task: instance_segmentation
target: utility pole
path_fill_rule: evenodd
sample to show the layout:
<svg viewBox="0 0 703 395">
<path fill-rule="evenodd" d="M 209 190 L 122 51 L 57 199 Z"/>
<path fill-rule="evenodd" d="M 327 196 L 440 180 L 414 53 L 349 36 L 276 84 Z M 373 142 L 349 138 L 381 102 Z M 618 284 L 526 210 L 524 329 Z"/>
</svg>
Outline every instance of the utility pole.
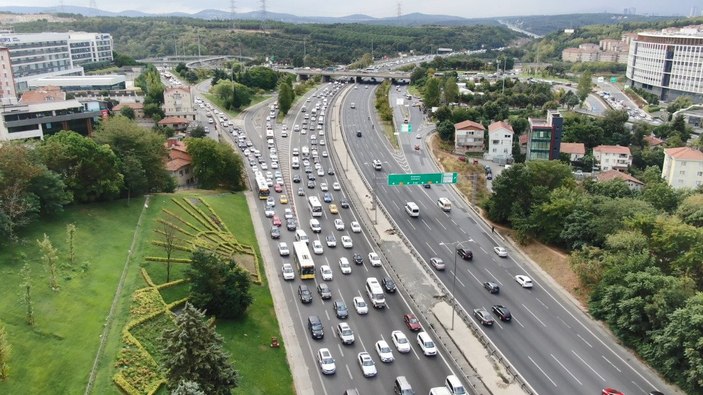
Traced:
<svg viewBox="0 0 703 395">
<path fill-rule="evenodd" d="M 200 31 L 198 30 L 197 34 L 198 46 L 197 44 L 198 50 L 198 58 L 202 57 L 201 56 L 200 38 Z"/>
<path fill-rule="evenodd" d="M 230 0 L 230 8 L 232 24 L 232 29 L 235 30 L 236 30 L 236 18 L 235 20 L 236 13 L 235 0 Z"/>
<path fill-rule="evenodd" d="M 266 6 L 266 0 L 260 0 L 261 6 L 261 13 L 262 17 L 261 30 L 266 30 L 267 11 Z"/>
<path fill-rule="evenodd" d="M 304 49 L 303 53 L 304 51 L 303 62 L 303 67 L 307 66 L 306 65 L 306 38 L 304 36 Z"/>
</svg>

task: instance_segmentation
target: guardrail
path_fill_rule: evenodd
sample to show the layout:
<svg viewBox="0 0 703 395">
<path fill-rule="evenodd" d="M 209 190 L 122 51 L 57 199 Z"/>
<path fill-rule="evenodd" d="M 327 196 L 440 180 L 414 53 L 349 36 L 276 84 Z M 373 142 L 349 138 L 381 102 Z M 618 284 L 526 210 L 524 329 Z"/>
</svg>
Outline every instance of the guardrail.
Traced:
<svg viewBox="0 0 703 395">
<path fill-rule="evenodd" d="M 441 281 L 435 272 L 419 253 L 405 235 L 382 203 L 376 197 L 374 208 L 381 211 L 391 225 L 394 232 L 408 249 L 413 257 L 418 260 L 425 273 L 429 275 L 433 282 L 443 293 L 442 298 L 453 307 L 458 315 L 490 354 L 499 362 L 526 393 L 532 395 L 537 393 L 534 389 L 513 366 L 510 362 L 489 338 L 483 333 L 475 322 L 445 285 Z M 363 222 L 366 229 L 374 229 L 367 233 L 378 247 L 382 246 L 375 224 L 369 224 L 368 213 L 358 219 Z M 422 314 L 426 321 L 430 321 L 412 293 L 407 293 L 415 306 Z M 374 189 L 362 172 L 358 172 L 361 179 L 367 189 L 373 194 Z M 341 122 L 339 122 L 338 128 L 347 150 L 349 156 L 349 147 L 346 134 L 342 130 Z M 349 195 L 350 200 L 355 203 L 360 203 L 359 207 L 363 207 L 363 203 L 359 201 L 357 193 Z M 400 277 L 392 265 L 385 265 L 386 269 L 390 269 L 397 281 Z M 329 154 L 334 157 L 336 164 L 340 169 L 340 162 L 335 149 Z M 336 107 L 337 119 L 341 121 L 341 105 Z M 350 156 L 354 167 L 359 168 L 355 155 Z M 390 261 L 381 247 L 379 252 L 386 262 Z M 348 90 L 339 97 L 340 102 L 346 95 Z M 462 370 L 463 377 L 469 377 L 466 373 Z M 344 177 L 348 179 L 347 171 Z M 468 206 L 473 209 L 469 202 Z M 461 365 L 457 364 L 461 370 Z"/>
</svg>

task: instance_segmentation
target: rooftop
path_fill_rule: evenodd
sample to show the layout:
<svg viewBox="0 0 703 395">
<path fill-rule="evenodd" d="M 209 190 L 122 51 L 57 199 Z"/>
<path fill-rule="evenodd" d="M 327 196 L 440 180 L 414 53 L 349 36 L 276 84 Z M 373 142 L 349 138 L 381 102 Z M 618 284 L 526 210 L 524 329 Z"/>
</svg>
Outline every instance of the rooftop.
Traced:
<svg viewBox="0 0 703 395">
<path fill-rule="evenodd" d="M 609 181 L 615 179 L 620 179 L 644 186 L 644 183 L 627 173 L 615 170 L 609 170 L 597 174 L 596 179 L 601 182 L 605 181 Z"/>
<path fill-rule="evenodd" d="M 187 119 L 179 117 L 172 116 L 170 117 L 166 117 L 160 121 L 159 120 L 158 124 L 163 125 L 173 125 L 188 124 L 191 122 Z"/>
<path fill-rule="evenodd" d="M 512 126 L 506 122 L 504 121 L 496 121 L 492 123 L 488 126 L 488 127 L 489 132 L 496 131 L 494 130 L 506 129 L 512 132 L 513 130 Z"/>
<path fill-rule="evenodd" d="M 703 152 L 689 147 L 676 147 L 676 148 L 665 149 L 665 154 L 677 160 L 688 160 L 703 161 Z"/>
<path fill-rule="evenodd" d="M 484 128 L 482 124 L 470 120 L 466 120 L 458 123 L 454 125 L 455 129 L 458 130 L 484 130 Z"/>
<path fill-rule="evenodd" d="M 622 146 L 616 145 L 599 145 L 593 149 L 594 152 L 598 152 L 616 154 L 625 154 L 630 155 L 631 153 L 629 147 Z"/>
<path fill-rule="evenodd" d="M 585 145 L 582 143 L 568 143 L 562 142 L 560 145 L 560 152 L 568 154 L 576 154 L 585 155 Z"/>
</svg>

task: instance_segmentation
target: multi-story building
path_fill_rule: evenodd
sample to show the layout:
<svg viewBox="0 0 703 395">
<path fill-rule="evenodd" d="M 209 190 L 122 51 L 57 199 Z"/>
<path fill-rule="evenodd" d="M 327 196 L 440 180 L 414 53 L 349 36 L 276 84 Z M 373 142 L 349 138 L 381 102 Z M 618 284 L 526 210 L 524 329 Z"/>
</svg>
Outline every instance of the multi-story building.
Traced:
<svg viewBox="0 0 703 395">
<path fill-rule="evenodd" d="M 703 32 L 700 26 L 690 26 L 685 28 L 675 29 L 666 29 L 659 32 L 640 32 L 630 45 L 626 75 L 629 80 L 630 86 L 639 88 L 657 95 L 662 100 L 670 101 L 680 96 L 689 96 L 696 102 L 703 102 Z"/>
<path fill-rule="evenodd" d="M 489 147 L 486 159 L 504 163 L 512 159 L 513 138 L 514 132 L 511 125 L 503 121 L 497 121 L 490 124 L 488 128 L 489 138 Z"/>
<path fill-rule="evenodd" d="M 175 138 L 171 138 L 166 141 L 165 146 L 168 151 L 168 158 L 165 164 L 166 168 L 174 179 L 179 187 L 186 187 L 194 184 L 196 180 L 194 174 L 192 167 L 192 159 L 189 153 L 188 153 L 186 144 L 182 141 Z"/>
<path fill-rule="evenodd" d="M 480 153 L 484 151 L 484 136 L 485 130 L 482 124 L 469 120 L 464 121 L 454 125 L 455 131 L 455 152 L 463 154 L 464 153 Z"/>
<path fill-rule="evenodd" d="M 666 149 L 662 172 L 662 178 L 664 178 L 669 186 L 676 189 L 687 188 L 698 188 L 703 182 L 703 152 L 689 147 L 679 147 L 675 148 Z"/>
<path fill-rule="evenodd" d="M 108 34 L 96 33 L 69 32 L 65 33 L 0 33 L 0 43 L 9 49 L 13 74 L 17 92 L 28 91 L 28 81 L 41 77 L 64 76 L 80 76 L 84 74 L 83 65 L 90 62 L 112 61 L 112 37 Z"/>
<path fill-rule="evenodd" d="M 196 112 L 193 103 L 193 99 L 191 89 L 189 86 L 175 86 L 173 87 L 167 87 L 164 91 L 164 100 L 163 109 L 166 116 L 171 117 L 184 118 L 190 120 L 195 120 Z"/>
<path fill-rule="evenodd" d="M 624 40 L 605 39 L 600 41 L 600 44 L 588 43 L 581 43 L 578 48 L 566 48 L 562 50 L 562 60 L 566 62 L 592 62 L 599 61 L 604 62 L 627 63 L 627 44 Z"/>
<path fill-rule="evenodd" d="M 614 145 L 600 145 L 593 148 L 593 155 L 595 160 L 598 164 L 601 171 L 613 170 L 626 171 L 632 164 L 632 156 L 629 147 Z"/>
<path fill-rule="evenodd" d="M 0 45 L 0 103 L 1 105 L 16 103 L 17 99 L 15 85 L 10 58 L 10 53 L 8 48 Z"/>
<path fill-rule="evenodd" d="M 586 152 L 584 143 L 568 143 L 562 142 L 560 146 L 560 153 L 569 155 L 570 162 L 574 162 L 578 161 L 584 157 Z"/>
<path fill-rule="evenodd" d="M 528 118 L 529 124 L 529 129 L 527 134 L 526 149 L 526 161 L 538 159 L 551 160 L 559 159 L 563 125 L 563 119 L 558 111 L 549 110 L 545 119 L 537 118 Z"/>
</svg>

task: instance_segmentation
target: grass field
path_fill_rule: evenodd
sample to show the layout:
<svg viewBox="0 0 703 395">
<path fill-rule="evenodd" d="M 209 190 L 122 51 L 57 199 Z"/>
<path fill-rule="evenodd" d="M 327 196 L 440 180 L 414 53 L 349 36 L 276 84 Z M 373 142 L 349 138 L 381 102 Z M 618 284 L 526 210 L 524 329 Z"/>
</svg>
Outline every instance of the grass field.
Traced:
<svg viewBox="0 0 703 395">
<path fill-rule="evenodd" d="M 104 322 L 126 259 L 134 230 L 142 207 L 142 199 L 132 199 L 129 208 L 124 201 L 71 207 L 57 217 L 37 223 L 20 234 L 21 240 L 18 244 L 4 245 L 0 255 L 0 274 L 2 278 L 0 289 L 0 319 L 6 328 L 13 351 L 10 363 L 10 379 L 0 383 L 0 394 L 78 394 L 83 393 L 98 345 Z M 76 224 L 76 264 L 70 269 L 63 269 L 60 282 L 61 290 L 56 293 L 49 288 L 47 271 L 42 265 L 36 242 L 46 234 L 58 250 L 61 262 L 65 264 L 66 242 L 65 226 L 70 223 Z M 25 308 L 19 298 L 20 282 L 18 273 L 24 262 L 28 262 L 32 273 L 32 295 L 35 314 L 35 326 L 30 328 L 25 322 Z"/>
<path fill-rule="evenodd" d="M 58 217 L 34 226 L 21 235 L 23 241 L 16 245 L 6 246 L 0 252 L 0 272 L 4 278 L 0 290 L 0 319 L 7 329 L 13 352 L 10 364 L 10 380 L 0 384 L 0 394 L 62 393 L 78 394 L 83 392 L 98 348 L 100 336 L 136 230 L 137 240 L 124 286 L 99 366 L 93 394 L 120 394 L 112 379 L 115 373 L 115 360 L 122 345 L 121 332 L 130 317 L 129 308 L 133 291 L 147 286 L 139 272 L 143 266 L 156 284 L 166 281 L 164 264 L 143 261 L 144 257 L 164 255 L 151 241 L 158 238 L 154 231 L 163 208 L 173 209 L 172 197 L 184 195 L 155 195 L 145 210 L 141 227 L 136 225 L 143 206 L 143 199 L 133 199 L 128 208 L 125 201 L 73 207 Z M 246 318 L 240 321 L 218 320 L 217 328 L 241 375 L 241 385 L 234 394 L 288 394 L 293 392 L 292 378 L 285 357 L 285 348 L 273 349 L 269 347 L 271 336 L 280 336 L 266 279 L 262 277 L 263 285 L 252 285 L 254 300 Z M 242 194 L 190 192 L 186 196 L 199 195 L 212 207 L 241 243 L 252 245 L 258 250 L 245 198 Z M 47 233 L 62 258 L 65 254 L 65 225 L 73 222 L 77 227 L 77 263 L 72 270 L 63 270 L 60 292 L 49 290 L 47 273 L 42 266 L 35 240 Z M 36 324 L 33 329 L 25 324 L 24 307 L 20 302 L 18 273 L 24 261 L 29 262 L 32 270 L 34 307 Z M 159 328 L 169 323 L 162 318 L 148 326 L 137 328 L 132 333 L 143 338 L 147 349 L 156 350 Z M 182 298 L 188 293 L 187 283 L 164 289 L 161 294 L 167 304 Z M 174 264 L 170 279 L 182 278 L 185 264 Z M 158 393 L 168 393 L 163 387 Z"/>
</svg>

